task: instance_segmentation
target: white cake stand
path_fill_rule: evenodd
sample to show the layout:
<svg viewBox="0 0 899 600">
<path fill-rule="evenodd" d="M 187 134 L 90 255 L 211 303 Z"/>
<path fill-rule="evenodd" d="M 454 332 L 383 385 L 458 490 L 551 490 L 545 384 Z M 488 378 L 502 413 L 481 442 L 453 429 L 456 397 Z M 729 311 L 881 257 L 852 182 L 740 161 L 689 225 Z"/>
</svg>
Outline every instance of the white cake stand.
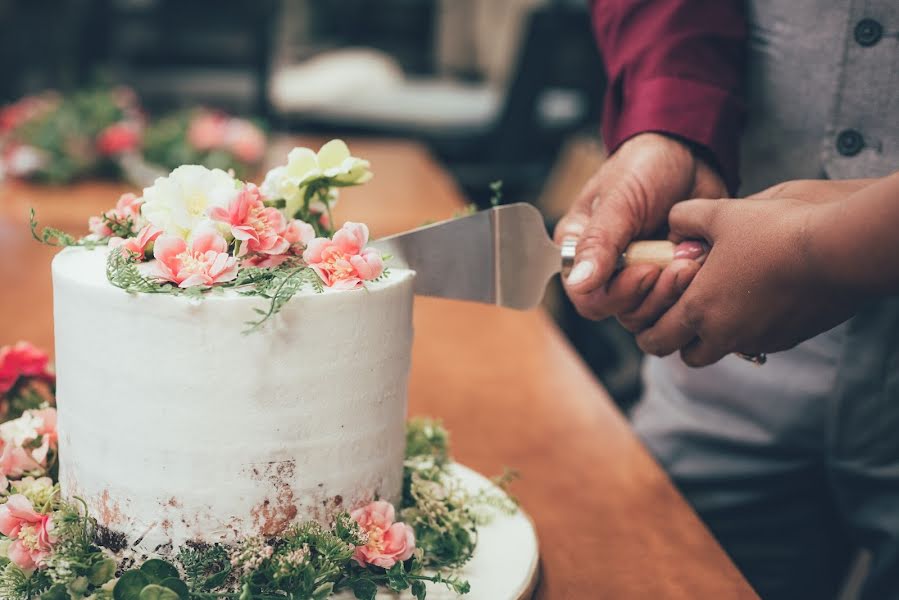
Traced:
<svg viewBox="0 0 899 600">
<path fill-rule="evenodd" d="M 460 596 L 443 586 L 427 585 L 427 600 L 530 600 L 537 585 L 539 560 L 537 536 L 533 524 L 520 509 L 515 515 L 508 515 L 498 512 L 488 524 L 478 528 L 478 543 L 472 558 L 458 574 L 472 585 L 470 593 Z M 452 468 L 464 486 L 472 492 L 495 486 L 491 481 L 467 467 L 456 464 Z M 400 594 L 382 590 L 377 596 L 377 600 L 413 600 L 413 596 L 407 592 Z M 354 599 L 352 592 L 344 592 L 334 597 L 343 600 Z"/>
</svg>

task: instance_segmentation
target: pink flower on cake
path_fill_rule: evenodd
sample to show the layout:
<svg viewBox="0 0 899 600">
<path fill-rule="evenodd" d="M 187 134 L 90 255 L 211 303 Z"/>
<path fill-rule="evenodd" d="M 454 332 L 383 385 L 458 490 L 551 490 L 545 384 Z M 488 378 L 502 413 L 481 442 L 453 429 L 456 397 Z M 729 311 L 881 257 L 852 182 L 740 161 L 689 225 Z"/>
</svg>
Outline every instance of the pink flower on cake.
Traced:
<svg viewBox="0 0 899 600">
<path fill-rule="evenodd" d="M 196 234 L 190 246 L 180 237 L 169 235 L 162 235 L 155 240 L 154 255 L 156 260 L 150 263 L 150 275 L 159 279 L 172 282 L 183 288 L 195 286 L 208 286 L 233 280 L 237 276 L 238 268 L 237 259 L 227 253 L 227 243 L 223 237 L 215 232 L 208 231 Z"/>
<path fill-rule="evenodd" d="M 42 465 L 37 462 L 25 449 L 10 442 L 0 440 L 0 473 L 5 477 L 18 478 L 26 473 L 41 469 Z"/>
<path fill-rule="evenodd" d="M 287 226 L 284 233 L 284 237 L 290 244 L 292 249 L 303 250 L 315 237 L 315 230 L 310 224 L 298 219 L 293 219 Z"/>
<path fill-rule="evenodd" d="M 372 565 L 388 569 L 398 562 L 406 561 L 413 555 L 415 548 L 414 530 L 408 524 L 395 522 L 395 508 L 387 501 L 374 501 L 350 514 L 367 536 L 367 544 L 356 547 L 353 558 L 361 566 Z"/>
<path fill-rule="evenodd" d="M 108 156 L 119 154 L 136 149 L 140 142 L 140 132 L 139 128 L 136 124 L 125 121 L 121 121 L 110 126 L 103 130 L 99 135 L 96 143 L 98 152 L 103 155 Z"/>
<path fill-rule="evenodd" d="M 20 568 L 27 571 L 31 571 L 42 565 L 52 550 L 56 540 L 53 534 L 53 521 L 50 515 L 37 512 L 28 498 L 21 494 L 13 494 L 0 508 L 0 532 L 12 541 L 8 551 L 8 558 Z"/>
<path fill-rule="evenodd" d="M 113 235 L 113 231 L 108 226 L 107 221 L 113 221 L 124 222 L 130 219 L 132 226 L 142 224 L 141 207 L 144 203 L 143 198 L 139 197 L 132 193 L 125 193 L 119 199 L 114 209 L 106 212 L 100 216 L 94 216 L 89 218 L 88 226 L 91 233 L 99 237 L 109 237 Z"/>
<path fill-rule="evenodd" d="M 375 279 L 383 273 L 383 262 L 379 253 L 373 249 L 364 247 L 368 240 L 369 233 L 366 224 L 347 222 L 331 239 L 323 238 L 315 238 L 309 242 L 302 258 L 319 276 L 326 286 L 338 289 L 350 289 L 360 286 L 362 282 Z"/>
<path fill-rule="evenodd" d="M 111 249 L 119 248 L 121 252 L 126 252 L 136 257 L 138 261 L 143 261 L 149 246 L 152 243 L 163 233 L 162 230 L 150 224 L 149 224 L 139 231 L 135 237 L 125 239 L 117 237 L 113 237 L 109 240 L 108 245 Z"/>
<path fill-rule="evenodd" d="M 284 254 L 290 248 L 290 243 L 284 236 L 288 227 L 283 214 L 276 208 L 264 206 L 258 187 L 253 184 L 247 184 L 239 194 L 232 200 L 227 208 L 212 206 L 209 211 L 209 216 L 212 220 L 227 223 L 234 238 L 241 242 L 237 256 L 243 256 L 249 252 L 273 255 Z"/>
<path fill-rule="evenodd" d="M 0 347 L 0 395 L 8 392 L 17 382 L 21 378 L 35 378 L 52 383 L 55 379 L 54 375 L 48 369 L 49 358 L 47 354 L 29 343 L 23 341 L 11 346 Z"/>
</svg>

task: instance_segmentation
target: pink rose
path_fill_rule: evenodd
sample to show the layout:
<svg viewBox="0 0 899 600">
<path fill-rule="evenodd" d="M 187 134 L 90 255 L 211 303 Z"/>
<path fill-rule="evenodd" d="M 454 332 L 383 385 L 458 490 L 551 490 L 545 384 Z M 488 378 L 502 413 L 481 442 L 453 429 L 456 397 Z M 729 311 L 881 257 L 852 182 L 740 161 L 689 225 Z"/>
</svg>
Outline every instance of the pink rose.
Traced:
<svg viewBox="0 0 899 600">
<path fill-rule="evenodd" d="M 201 112 L 195 117 L 190 122 L 187 135 L 188 142 L 195 148 L 199 150 L 211 150 L 223 146 L 225 142 L 227 119 L 224 115 L 208 112 Z"/>
<path fill-rule="evenodd" d="M 308 265 L 313 268 L 327 286 L 339 289 L 351 289 L 360 286 L 362 282 L 375 279 L 383 273 L 384 266 L 380 254 L 373 249 L 364 247 L 368 240 L 369 233 L 366 224 L 347 222 L 331 239 L 323 238 L 315 238 L 309 242 L 303 254 L 303 258 Z"/>
<path fill-rule="evenodd" d="M 214 284 L 230 281 L 236 278 L 238 270 L 237 259 L 227 254 L 227 243 L 221 235 L 215 232 L 205 232 L 196 235 L 189 247 L 182 238 L 169 235 L 161 235 L 155 240 L 154 251 L 155 260 L 150 263 L 150 275 L 159 279 L 172 282 L 183 288 L 195 286 L 210 286 Z"/>
<path fill-rule="evenodd" d="M 8 551 L 8 558 L 23 570 L 30 571 L 41 566 L 51 552 L 56 539 L 53 534 L 53 524 L 51 515 L 36 512 L 30 501 L 23 494 L 13 494 L 0 508 L 0 532 L 12 541 Z"/>
<path fill-rule="evenodd" d="M 387 501 L 375 501 L 352 512 L 351 516 L 366 534 L 368 540 L 365 545 L 356 547 L 353 557 L 360 566 L 364 567 L 369 564 L 388 569 L 398 562 L 409 560 L 415 549 L 414 529 L 405 523 L 395 523 L 395 508 Z"/>
<path fill-rule="evenodd" d="M 55 377 L 48 369 L 49 355 L 27 342 L 22 341 L 12 346 L 5 346 L 0 349 L 0 395 L 8 392 L 17 382 L 21 378 L 37 378 L 51 383 L 55 381 Z"/>
<path fill-rule="evenodd" d="M 136 257 L 138 261 L 144 261 L 146 253 L 150 244 L 154 242 L 163 232 L 161 229 L 150 224 L 141 229 L 135 237 L 125 239 L 118 237 L 113 237 L 109 240 L 108 245 L 111 249 L 119 248 L 121 252 L 127 252 Z"/>
<path fill-rule="evenodd" d="M 259 162 L 262 158 L 265 150 L 266 140 L 265 136 L 260 129 L 247 120 L 241 119 L 230 119 L 227 123 L 224 134 L 224 143 L 227 147 L 240 161 L 251 164 Z"/>
<path fill-rule="evenodd" d="M 140 131 L 138 126 L 134 123 L 122 121 L 109 126 L 100 132 L 96 141 L 96 146 L 99 153 L 106 156 L 110 156 L 122 153 L 136 149 L 140 142 Z"/>
<path fill-rule="evenodd" d="M 264 206 L 258 187 L 253 184 L 247 184 L 227 208 L 213 207 L 209 212 L 210 219 L 230 224 L 232 236 L 241 242 L 237 256 L 243 256 L 249 252 L 273 255 L 285 254 L 291 245 L 284 235 L 287 225 L 284 216 L 278 209 Z"/>
</svg>

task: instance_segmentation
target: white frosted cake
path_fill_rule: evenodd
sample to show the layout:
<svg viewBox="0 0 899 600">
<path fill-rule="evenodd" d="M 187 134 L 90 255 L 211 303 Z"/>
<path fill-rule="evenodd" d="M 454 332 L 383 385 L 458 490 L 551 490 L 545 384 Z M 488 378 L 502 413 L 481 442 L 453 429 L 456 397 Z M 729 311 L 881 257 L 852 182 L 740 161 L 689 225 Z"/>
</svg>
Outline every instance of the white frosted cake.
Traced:
<svg viewBox="0 0 899 600">
<path fill-rule="evenodd" d="M 241 325 L 264 301 L 230 290 L 198 300 L 164 294 L 130 294 L 108 283 L 105 273 L 106 250 L 68 249 L 62 251 L 53 262 L 61 485 L 65 496 L 83 498 L 102 526 L 125 535 L 128 543 L 150 551 L 187 542 L 229 542 L 248 535 L 276 535 L 292 522 L 313 519 L 325 522 L 336 509 L 351 509 L 378 497 L 397 503 L 401 487 L 407 378 L 411 347 L 412 272 L 399 270 L 361 290 L 301 291 L 286 304 L 275 322 L 246 336 Z"/>
</svg>

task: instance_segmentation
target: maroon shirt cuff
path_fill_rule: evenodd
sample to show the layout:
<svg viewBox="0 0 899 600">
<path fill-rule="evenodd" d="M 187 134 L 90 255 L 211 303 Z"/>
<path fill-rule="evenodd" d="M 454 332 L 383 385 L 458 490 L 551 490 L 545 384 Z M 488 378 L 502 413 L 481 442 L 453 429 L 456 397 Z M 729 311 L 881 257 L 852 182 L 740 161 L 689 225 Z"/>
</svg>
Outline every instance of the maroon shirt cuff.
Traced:
<svg viewBox="0 0 899 600">
<path fill-rule="evenodd" d="M 732 194 L 738 186 L 738 149 L 745 111 L 742 97 L 747 31 L 743 0 L 594 0 L 592 11 L 597 40 L 607 72 L 608 86 L 603 113 L 602 129 L 606 146 L 613 151 L 624 141 L 640 132 L 659 132 L 679 138 L 719 170 Z"/>
<path fill-rule="evenodd" d="M 739 183 L 738 170 L 738 144 L 742 123 L 743 103 L 731 93 L 704 82 L 672 77 L 658 77 L 644 81 L 634 82 L 628 92 L 628 102 L 622 106 L 615 106 L 612 97 L 607 98 L 603 116 L 603 140 L 609 152 L 614 152 L 623 142 L 640 133 L 655 132 L 676 137 L 701 147 L 702 158 L 712 161 L 712 165 L 720 172 L 731 194 L 735 194 Z"/>
</svg>

